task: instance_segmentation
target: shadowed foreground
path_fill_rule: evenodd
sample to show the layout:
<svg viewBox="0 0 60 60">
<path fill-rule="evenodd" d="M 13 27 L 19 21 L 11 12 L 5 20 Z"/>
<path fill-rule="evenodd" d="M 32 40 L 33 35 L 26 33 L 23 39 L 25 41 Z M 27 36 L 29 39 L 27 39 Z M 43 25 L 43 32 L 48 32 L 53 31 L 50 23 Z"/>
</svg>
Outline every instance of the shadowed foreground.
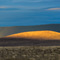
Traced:
<svg viewBox="0 0 60 60">
<path fill-rule="evenodd" d="M 29 39 L 17 38 L 0 38 L 0 46 L 31 46 L 35 45 L 40 46 L 60 46 L 60 40 L 39 40 Z"/>
<path fill-rule="evenodd" d="M 0 47 L 0 60 L 60 60 L 60 47 L 54 46 L 56 47 L 52 46 L 43 47 L 41 46 L 22 46 L 24 47 L 21 46 L 19 47 Z"/>
</svg>

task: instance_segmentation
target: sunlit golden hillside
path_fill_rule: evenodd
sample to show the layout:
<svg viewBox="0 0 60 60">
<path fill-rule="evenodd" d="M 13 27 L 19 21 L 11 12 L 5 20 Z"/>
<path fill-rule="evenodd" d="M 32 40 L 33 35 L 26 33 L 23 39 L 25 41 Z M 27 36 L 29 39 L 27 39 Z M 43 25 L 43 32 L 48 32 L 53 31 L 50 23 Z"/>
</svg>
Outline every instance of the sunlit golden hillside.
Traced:
<svg viewBox="0 0 60 60">
<path fill-rule="evenodd" d="M 14 34 L 7 36 L 5 37 L 8 37 L 11 38 L 9 37 L 14 38 L 22 38 L 33 39 L 46 40 L 60 40 L 60 33 L 59 32 L 44 30 L 46 31 L 35 31 L 25 32 Z"/>
</svg>

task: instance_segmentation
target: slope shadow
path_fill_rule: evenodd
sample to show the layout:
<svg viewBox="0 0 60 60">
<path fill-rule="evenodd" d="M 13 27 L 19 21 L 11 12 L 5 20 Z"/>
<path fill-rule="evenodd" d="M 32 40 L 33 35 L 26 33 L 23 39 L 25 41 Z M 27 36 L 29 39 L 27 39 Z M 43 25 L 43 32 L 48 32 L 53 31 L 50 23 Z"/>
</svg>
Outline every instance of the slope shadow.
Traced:
<svg viewBox="0 0 60 60">
<path fill-rule="evenodd" d="M 38 46 L 60 46 L 60 40 L 38 40 L 30 39 L 18 38 L 0 38 L 0 46 L 35 46 L 33 45 Z"/>
</svg>

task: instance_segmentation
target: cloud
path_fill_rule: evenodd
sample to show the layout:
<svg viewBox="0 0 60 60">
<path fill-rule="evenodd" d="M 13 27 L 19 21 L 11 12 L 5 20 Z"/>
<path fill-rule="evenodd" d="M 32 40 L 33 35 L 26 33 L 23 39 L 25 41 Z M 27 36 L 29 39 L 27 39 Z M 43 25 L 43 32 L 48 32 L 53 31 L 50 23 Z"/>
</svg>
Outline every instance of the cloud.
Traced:
<svg viewBox="0 0 60 60">
<path fill-rule="evenodd" d="M 0 6 L 0 8 L 8 8 L 5 6 Z"/>
<path fill-rule="evenodd" d="M 49 10 L 60 10 L 60 8 L 48 8 L 50 9 L 46 9 Z"/>
<path fill-rule="evenodd" d="M 43 9 L 39 7 L 35 7 L 23 6 L 0 6 L 0 10 L 15 10 L 13 9 L 18 10 L 37 10 L 40 9 L 38 10 Z"/>
<path fill-rule="evenodd" d="M 19 8 L 12 6 L 0 6 L 0 11 L 8 11 L 17 10 L 21 10 Z"/>
</svg>

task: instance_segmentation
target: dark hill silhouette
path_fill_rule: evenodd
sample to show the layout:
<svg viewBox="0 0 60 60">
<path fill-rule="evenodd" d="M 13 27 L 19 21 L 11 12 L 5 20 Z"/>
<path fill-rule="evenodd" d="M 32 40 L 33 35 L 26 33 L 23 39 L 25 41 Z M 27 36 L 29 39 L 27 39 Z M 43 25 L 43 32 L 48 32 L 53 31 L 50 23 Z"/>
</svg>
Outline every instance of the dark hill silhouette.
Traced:
<svg viewBox="0 0 60 60">
<path fill-rule="evenodd" d="M 60 24 L 50 24 L 48 25 L 43 25 L 31 26 L 19 26 L 7 27 L 0 27 L 0 37 L 2 37 L 13 34 L 22 32 L 31 31 L 36 31 L 45 30 L 49 30 L 53 31 L 60 32 Z"/>
<path fill-rule="evenodd" d="M 0 38 L 0 46 L 60 46 L 60 40 L 40 40 L 30 39 L 18 38 Z"/>
</svg>

